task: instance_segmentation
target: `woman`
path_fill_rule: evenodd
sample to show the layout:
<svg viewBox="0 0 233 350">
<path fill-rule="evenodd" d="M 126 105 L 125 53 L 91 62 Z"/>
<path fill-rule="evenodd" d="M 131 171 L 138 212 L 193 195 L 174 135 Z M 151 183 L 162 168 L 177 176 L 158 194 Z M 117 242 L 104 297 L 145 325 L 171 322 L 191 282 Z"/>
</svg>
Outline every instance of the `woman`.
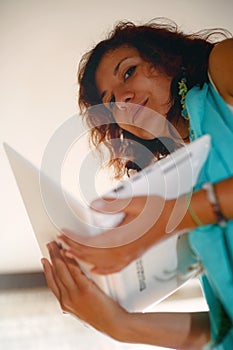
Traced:
<svg viewBox="0 0 233 350">
<path fill-rule="evenodd" d="M 93 208 L 106 212 L 121 211 L 124 205 L 125 218 L 120 226 L 93 239 L 92 246 L 85 246 L 62 236 L 63 241 L 71 247 L 67 250 L 60 249 L 54 241 L 48 244 L 52 265 L 46 259 L 42 260 L 48 284 L 65 311 L 72 313 L 101 331 L 122 342 L 141 343 L 180 349 L 201 348 L 208 343 L 210 348 L 223 349 L 230 349 L 233 343 L 233 312 L 232 308 L 233 284 L 233 211 L 231 196 L 233 192 L 233 160 L 230 147 L 233 135 L 233 39 L 225 39 L 218 43 L 211 43 L 211 33 L 205 32 L 194 35 L 185 35 L 174 25 L 160 25 L 152 23 L 144 26 L 137 26 L 131 23 L 120 23 L 106 40 L 102 41 L 81 60 L 79 71 L 80 94 L 79 101 L 81 109 L 85 112 L 88 125 L 92 127 L 91 138 L 96 147 L 100 142 L 106 142 L 112 157 L 110 163 L 114 168 L 118 177 L 132 169 L 138 170 L 153 161 L 153 157 L 159 159 L 183 143 L 187 143 L 207 133 L 212 136 L 212 148 L 208 159 L 200 176 L 189 206 L 182 219 L 169 230 L 171 234 L 184 229 L 190 229 L 189 240 L 192 248 L 203 264 L 204 272 L 201 277 L 204 290 L 210 310 L 209 314 L 203 313 L 165 313 L 129 313 L 101 292 L 95 284 L 86 278 L 72 258 L 77 257 L 94 265 L 93 271 L 102 274 L 119 271 L 167 234 L 167 225 L 175 203 L 182 211 L 188 204 L 184 195 L 176 200 L 164 200 L 156 195 L 149 198 L 148 219 L 152 218 L 150 224 L 139 237 L 131 242 L 125 242 L 126 233 L 130 234 L 130 228 L 137 229 L 133 224 L 148 199 L 144 197 L 136 197 L 126 206 L 124 199 L 111 202 L 99 200 L 93 203 Z M 150 150 L 148 158 L 143 156 L 137 149 L 138 142 Z M 157 123 L 157 117 L 147 111 L 153 110 L 163 122 Z M 96 113 L 90 106 L 101 105 Z M 117 138 L 119 143 L 110 143 Z"/>
</svg>

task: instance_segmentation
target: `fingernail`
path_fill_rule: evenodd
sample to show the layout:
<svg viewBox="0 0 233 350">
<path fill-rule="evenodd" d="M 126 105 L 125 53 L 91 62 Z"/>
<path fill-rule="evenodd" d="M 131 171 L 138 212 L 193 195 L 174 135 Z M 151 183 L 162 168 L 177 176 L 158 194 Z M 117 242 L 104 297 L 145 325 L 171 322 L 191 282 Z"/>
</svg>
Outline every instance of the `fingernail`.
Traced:
<svg viewBox="0 0 233 350">
<path fill-rule="evenodd" d="M 66 251 L 64 254 L 65 256 L 71 259 L 75 259 L 75 256 L 71 253 Z"/>
</svg>

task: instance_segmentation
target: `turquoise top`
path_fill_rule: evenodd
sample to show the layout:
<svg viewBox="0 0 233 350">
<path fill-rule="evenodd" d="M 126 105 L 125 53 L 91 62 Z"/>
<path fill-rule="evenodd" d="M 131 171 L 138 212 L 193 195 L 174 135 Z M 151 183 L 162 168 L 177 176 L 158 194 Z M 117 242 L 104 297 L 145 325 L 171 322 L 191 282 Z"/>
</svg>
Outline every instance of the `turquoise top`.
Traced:
<svg viewBox="0 0 233 350">
<path fill-rule="evenodd" d="M 233 349 L 233 219 L 227 222 L 227 227 L 223 229 L 217 225 L 209 225 L 198 228 L 189 233 L 189 241 L 192 248 L 198 256 L 204 267 L 204 274 L 200 277 L 202 284 L 204 293 L 210 310 L 211 332 L 211 342 L 207 348 L 222 350 L 228 350 Z M 187 112 L 190 117 L 190 127 L 193 133 L 195 139 L 205 134 L 210 134 L 212 141 L 210 153 L 198 179 L 197 185 L 195 189 L 199 189 L 205 182 L 210 182 L 214 183 L 229 177 L 233 175 L 233 113 L 212 85 L 209 83 L 204 85 L 202 89 L 195 87 L 188 92 L 186 99 Z"/>
</svg>

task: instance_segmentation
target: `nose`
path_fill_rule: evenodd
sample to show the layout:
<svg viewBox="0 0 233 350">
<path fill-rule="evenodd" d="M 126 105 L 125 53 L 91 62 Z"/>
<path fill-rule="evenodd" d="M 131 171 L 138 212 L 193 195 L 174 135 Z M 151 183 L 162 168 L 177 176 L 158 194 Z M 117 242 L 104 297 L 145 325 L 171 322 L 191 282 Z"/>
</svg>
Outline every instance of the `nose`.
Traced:
<svg viewBox="0 0 233 350">
<path fill-rule="evenodd" d="M 122 110 L 127 108 L 127 103 L 129 103 L 133 101 L 134 95 L 133 91 L 127 90 L 125 91 L 119 91 L 115 93 L 115 99 L 116 99 L 115 103 L 118 109 Z"/>
</svg>

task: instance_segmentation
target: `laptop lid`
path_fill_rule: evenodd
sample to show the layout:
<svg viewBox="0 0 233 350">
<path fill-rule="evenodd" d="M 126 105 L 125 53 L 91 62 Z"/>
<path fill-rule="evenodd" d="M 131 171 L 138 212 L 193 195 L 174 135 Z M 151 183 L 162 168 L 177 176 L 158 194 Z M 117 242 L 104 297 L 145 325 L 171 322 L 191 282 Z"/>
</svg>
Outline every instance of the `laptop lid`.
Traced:
<svg viewBox="0 0 233 350">
<path fill-rule="evenodd" d="M 139 259 L 133 262 L 120 272 L 106 276 L 94 274 L 89 275 L 104 291 L 119 302 L 122 306 L 131 311 L 139 311 L 149 308 L 175 291 L 179 288 L 199 271 L 195 270 L 190 274 L 189 266 L 195 263 L 195 259 L 191 253 L 186 235 L 176 235 L 155 245 Z M 39 169 L 8 145 L 3 144 L 19 188 L 37 240 L 43 256 L 48 257 L 46 243 L 57 238 L 61 233 L 63 228 L 89 235 L 97 234 L 110 227 L 117 225 L 123 217 L 112 218 L 104 228 L 104 215 L 99 222 L 97 217 L 93 218 L 93 213 L 76 199 L 60 191 L 60 186 L 45 174 L 41 174 Z M 196 182 L 201 169 L 208 155 L 210 144 L 210 137 L 206 135 L 201 138 L 175 152 L 170 156 L 153 165 L 121 184 L 116 188 L 106 194 L 108 197 L 117 195 L 124 197 L 131 195 L 140 195 L 151 194 L 164 195 L 168 198 L 173 198 L 180 194 L 191 191 Z M 53 204 L 49 209 L 42 191 L 51 198 L 49 202 Z M 89 273 L 88 265 L 81 263 L 85 270 Z M 43 179 L 43 190 L 41 190 L 41 179 Z M 69 206 L 66 200 L 69 196 Z"/>
</svg>

